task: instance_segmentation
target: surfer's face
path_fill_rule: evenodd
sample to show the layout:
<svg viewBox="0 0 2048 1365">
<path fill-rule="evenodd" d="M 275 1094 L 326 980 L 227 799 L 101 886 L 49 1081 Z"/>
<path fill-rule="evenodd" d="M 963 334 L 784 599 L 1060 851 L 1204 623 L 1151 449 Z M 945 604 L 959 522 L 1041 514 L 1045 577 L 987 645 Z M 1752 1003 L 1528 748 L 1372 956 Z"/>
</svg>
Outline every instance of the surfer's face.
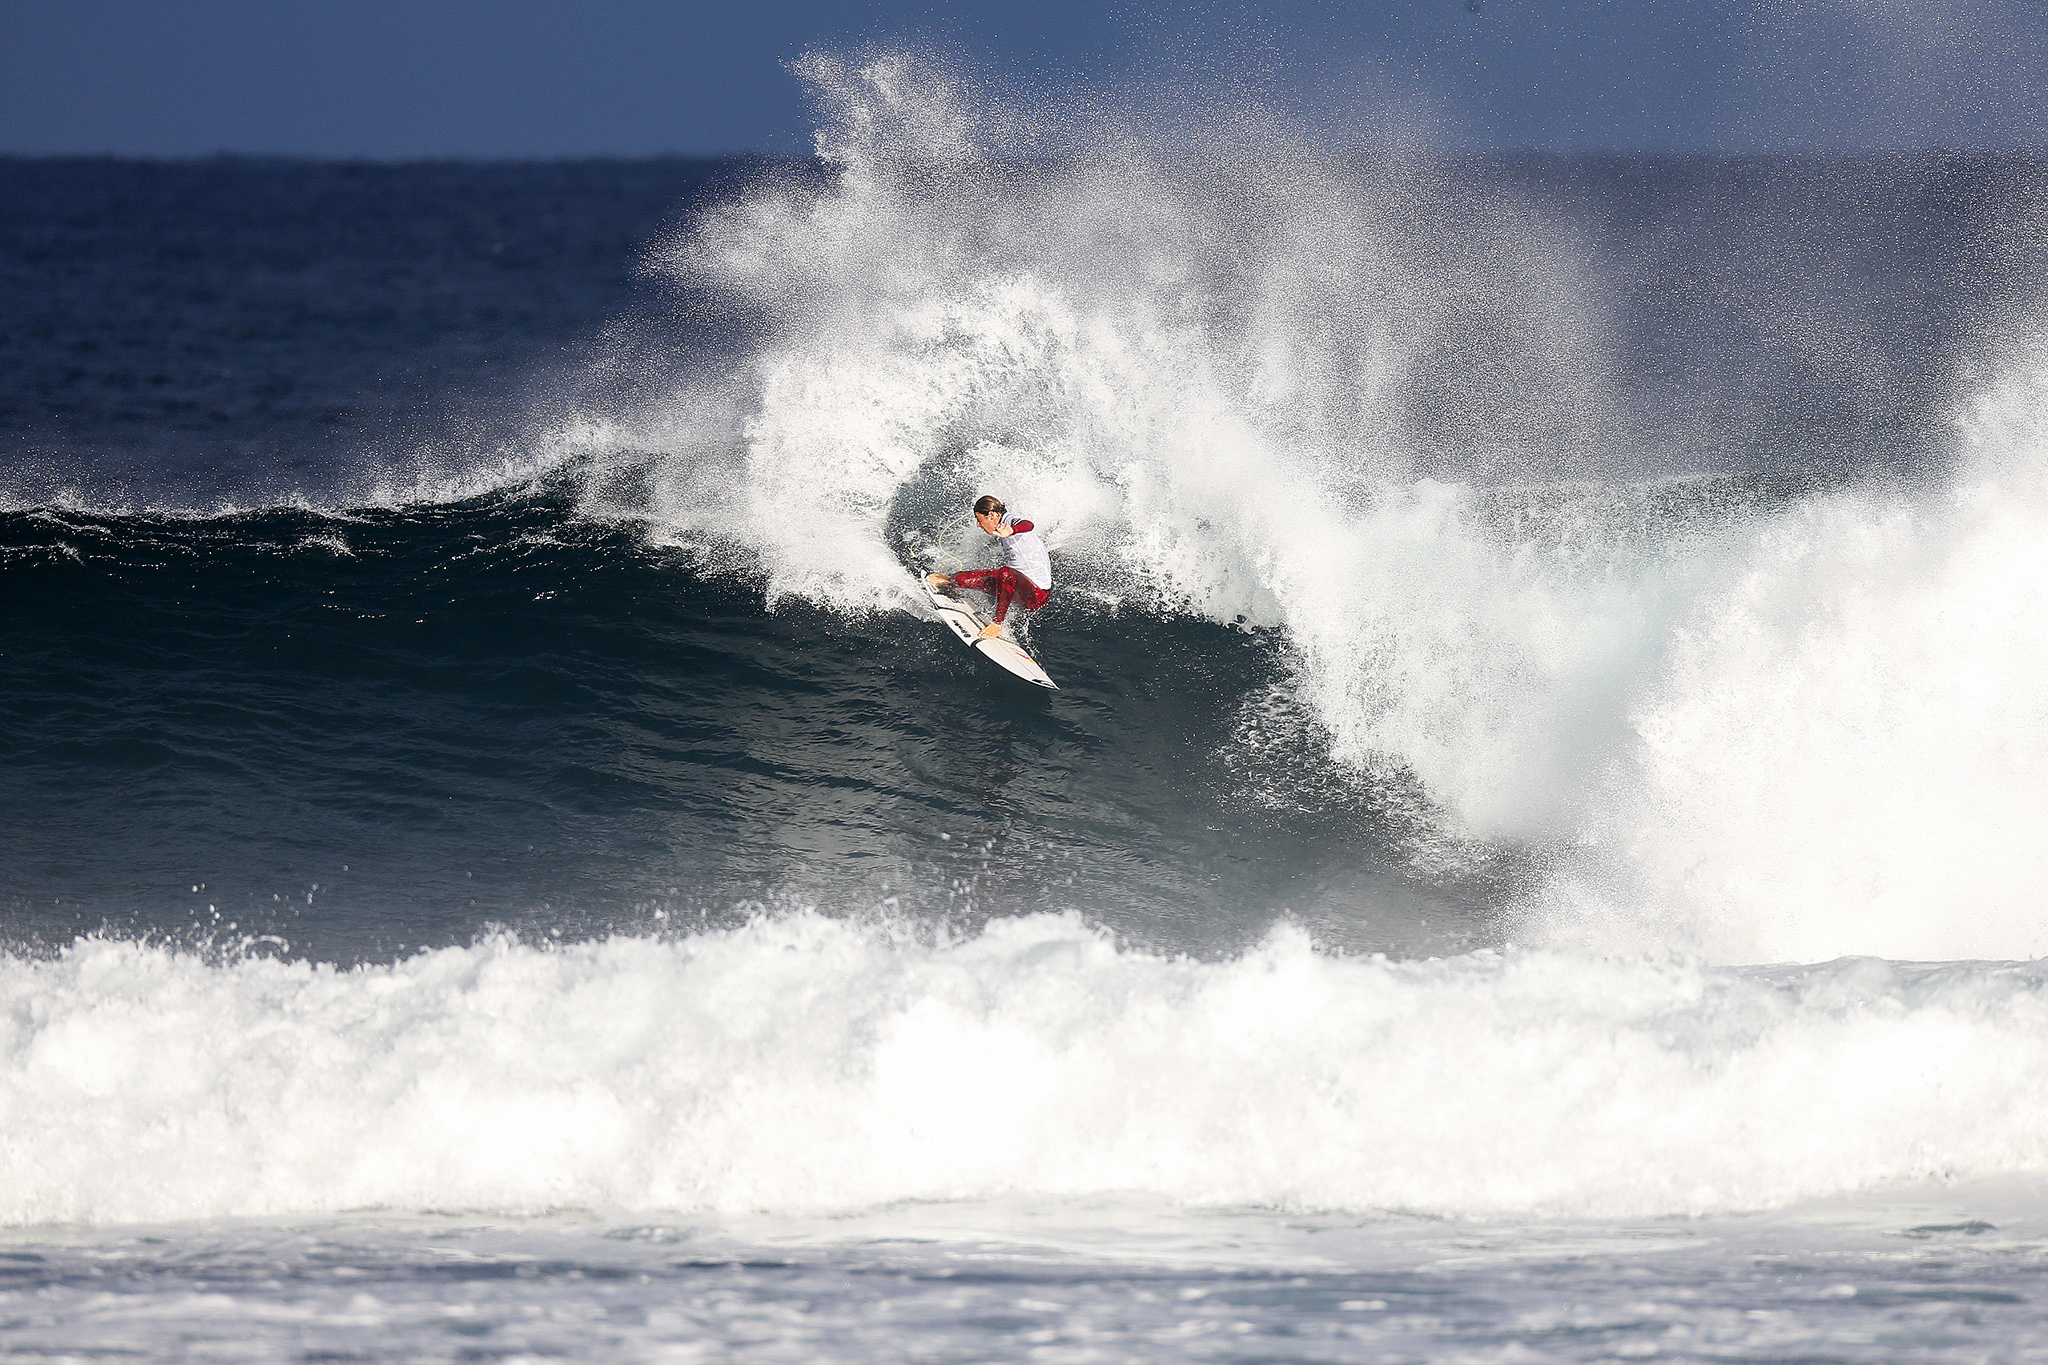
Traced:
<svg viewBox="0 0 2048 1365">
<path fill-rule="evenodd" d="M 1001 524 L 1000 515 L 993 513 L 975 513 L 975 520 L 982 530 L 989 534 L 994 535 L 999 533 Z"/>
</svg>

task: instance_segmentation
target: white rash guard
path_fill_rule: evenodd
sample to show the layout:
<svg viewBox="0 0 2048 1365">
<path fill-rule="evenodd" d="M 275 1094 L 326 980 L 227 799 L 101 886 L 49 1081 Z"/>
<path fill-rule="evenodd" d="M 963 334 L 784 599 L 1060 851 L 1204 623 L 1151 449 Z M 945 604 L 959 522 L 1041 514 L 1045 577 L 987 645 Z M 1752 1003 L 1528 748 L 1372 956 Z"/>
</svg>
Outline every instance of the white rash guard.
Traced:
<svg viewBox="0 0 2048 1365">
<path fill-rule="evenodd" d="M 1010 522 L 1013 534 L 1000 538 L 1007 565 L 1022 574 L 1041 590 L 1050 590 L 1054 585 L 1048 550 L 1030 520 Z"/>
</svg>

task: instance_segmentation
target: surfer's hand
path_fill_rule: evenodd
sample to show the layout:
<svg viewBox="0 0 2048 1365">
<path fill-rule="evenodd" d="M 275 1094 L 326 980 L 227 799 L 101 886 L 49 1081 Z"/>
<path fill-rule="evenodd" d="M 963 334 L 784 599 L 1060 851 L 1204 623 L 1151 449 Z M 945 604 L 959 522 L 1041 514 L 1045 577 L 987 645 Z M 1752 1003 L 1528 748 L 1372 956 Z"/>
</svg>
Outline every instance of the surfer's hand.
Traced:
<svg viewBox="0 0 2048 1365">
<path fill-rule="evenodd" d="M 978 632 L 977 639 L 989 639 L 999 637 L 1003 631 L 1000 623 L 992 623 Z"/>
</svg>

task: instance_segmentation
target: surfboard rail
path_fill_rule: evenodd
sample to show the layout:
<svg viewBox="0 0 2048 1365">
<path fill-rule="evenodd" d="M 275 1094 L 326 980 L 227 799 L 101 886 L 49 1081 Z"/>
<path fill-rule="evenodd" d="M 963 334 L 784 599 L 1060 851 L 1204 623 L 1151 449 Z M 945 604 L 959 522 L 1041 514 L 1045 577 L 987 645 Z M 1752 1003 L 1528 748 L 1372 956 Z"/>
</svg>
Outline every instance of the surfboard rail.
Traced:
<svg viewBox="0 0 2048 1365">
<path fill-rule="evenodd" d="M 1031 655 L 1006 634 L 982 640 L 978 634 L 990 623 L 972 605 L 946 590 L 931 585 L 922 572 L 916 572 L 917 582 L 940 620 L 965 644 L 1007 672 L 1029 683 L 1056 691 L 1058 686 Z"/>
</svg>

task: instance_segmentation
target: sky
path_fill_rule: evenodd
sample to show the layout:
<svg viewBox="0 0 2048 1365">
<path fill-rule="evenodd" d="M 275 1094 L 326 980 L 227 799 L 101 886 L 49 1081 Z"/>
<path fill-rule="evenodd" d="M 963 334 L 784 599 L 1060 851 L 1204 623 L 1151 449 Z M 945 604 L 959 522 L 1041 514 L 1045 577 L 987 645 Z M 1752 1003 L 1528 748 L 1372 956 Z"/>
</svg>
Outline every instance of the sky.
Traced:
<svg viewBox="0 0 2048 1365">
<path fill-rule="evenodd" d="M 8 0 L 0 9 L 0 153 L 184 156 L 224 153 L 383 158 L 687 155 L 809 151 L 811 118 L 789 62 L 805 53 L 907 45 L 944 50 L 1023 101 L 1085 92 L 1135 110 L 1256 102 L 1319 136 L 1367 141 L 1393 136 L 1456 149 L 1743 151 L 1857 148 L 2048 149 L 2048 4 L 2041 0 L 1634 0 L 1248 0 L 995 3 L 991 0 L 771 0 L 266 0 Z"/>
</svg>

